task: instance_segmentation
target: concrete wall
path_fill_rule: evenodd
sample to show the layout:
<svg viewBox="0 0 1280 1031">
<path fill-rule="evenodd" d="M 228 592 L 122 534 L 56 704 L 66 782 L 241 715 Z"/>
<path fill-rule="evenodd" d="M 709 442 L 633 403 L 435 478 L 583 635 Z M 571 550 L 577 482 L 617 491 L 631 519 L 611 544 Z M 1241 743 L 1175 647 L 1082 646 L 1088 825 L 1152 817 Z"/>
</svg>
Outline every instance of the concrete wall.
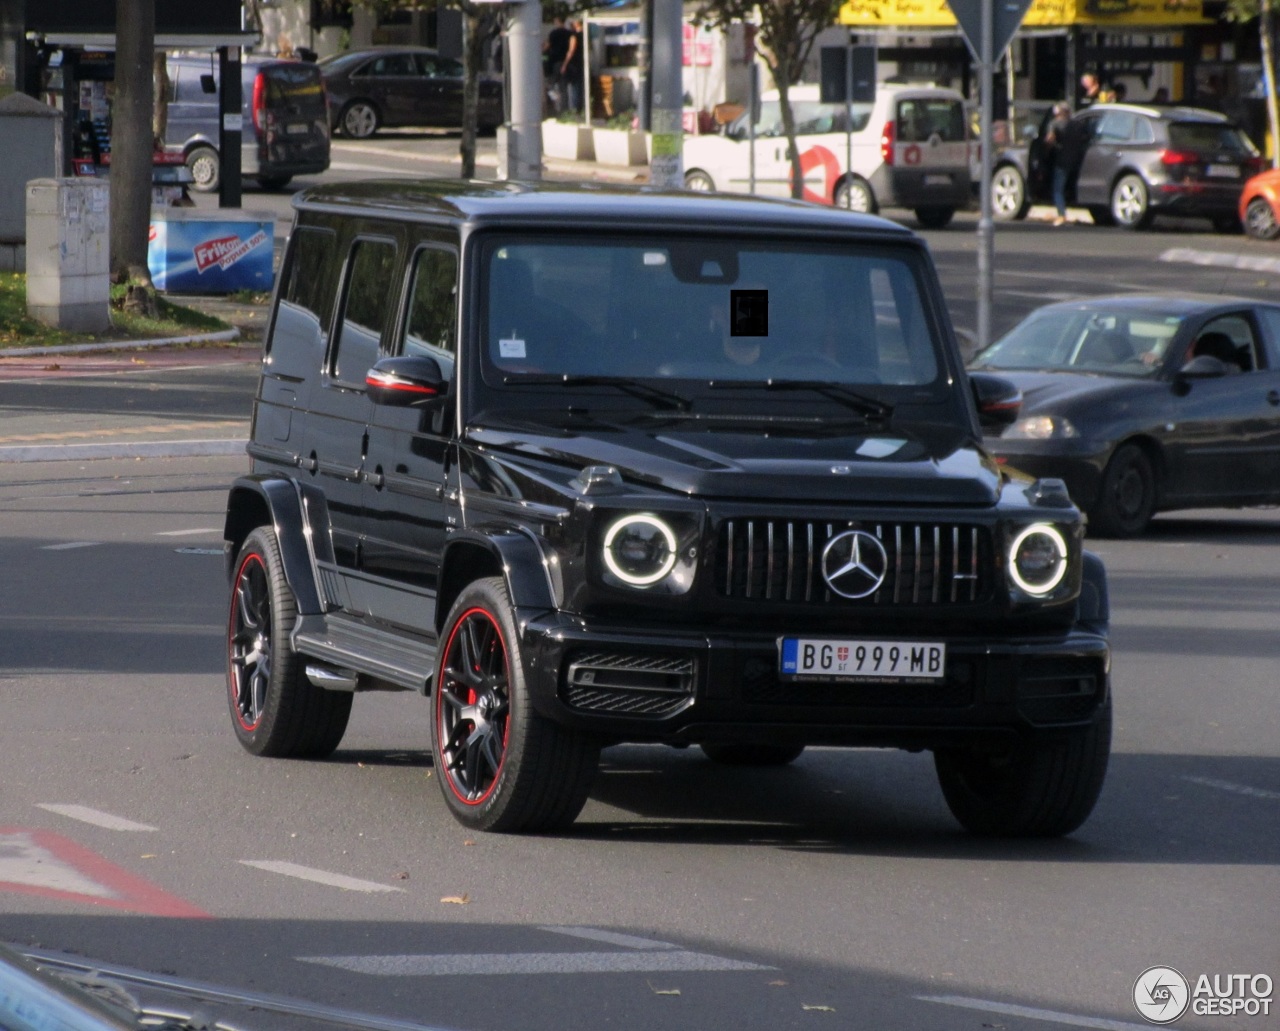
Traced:
<svg viewBox="0 0 1280 1031">
<path fill-rule="evenodd" d="M 26 185 L 29 180 L 59 176 L 62 170 L 62 124 L 60 112 L 24 94 L 14 93 L 0 100 L 0 151 L 5 157 L 0 163 L 0 271 L 22 271 L 25 267 L 26 215 Z"/>
</svg>

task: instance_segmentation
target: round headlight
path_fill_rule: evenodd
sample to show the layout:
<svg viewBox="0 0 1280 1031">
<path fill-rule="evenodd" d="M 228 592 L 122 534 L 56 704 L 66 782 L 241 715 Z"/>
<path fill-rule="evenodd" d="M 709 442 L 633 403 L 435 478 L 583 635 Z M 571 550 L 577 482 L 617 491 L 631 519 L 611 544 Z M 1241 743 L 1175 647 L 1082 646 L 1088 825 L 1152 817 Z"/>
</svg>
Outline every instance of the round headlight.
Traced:
<svg viewBox="0 0 1280 1031">
<path fill-rule="evenodd" d="M 673 531 L 662 519 L 650 514 L 637 514 L 623 517 L 612 524 L 606 532 L 603 543 L 603 558 L 606 566 L 613 575 L 630 586 L 643 587 L 657 583 L 670 574 L 676 563 L 677 555 L 677 540 Z"/>
<path fill-rule="evenodd" d="M 1009 549 L 1009 574 L 1014 583 L 1029 595 L 1042 596 L 1051 592 L 1062 581 L 1067 569 L 1067 544 L 1061 533 L 1050 524 L 1033 524 L 1022 529 L 1014 538 Z"/>
</svg>

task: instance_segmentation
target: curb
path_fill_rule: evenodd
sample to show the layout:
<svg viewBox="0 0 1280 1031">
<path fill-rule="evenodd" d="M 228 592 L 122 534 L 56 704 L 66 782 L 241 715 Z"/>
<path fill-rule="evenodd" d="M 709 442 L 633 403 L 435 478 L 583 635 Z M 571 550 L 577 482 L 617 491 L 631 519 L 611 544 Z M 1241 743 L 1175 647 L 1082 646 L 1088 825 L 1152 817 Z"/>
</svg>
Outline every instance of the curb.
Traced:
<svg viewBox="0 0 1280 1031">
<path fill-rule="evenodd" d="M 236 341 L 241 338 L 240 330 L 234 329 L 187 336 L 155 339 L 106 341 L 82 344 L 57 345 L 39 348 L 17 348 L 0 350 L 0 361 L 9 357 L 34 357 L 73 354 L 85 354 L 144 349 L 190 344 Z"/>
<path fill-rule="evenodd" d="M 221 439 L 217 440 L 193 440 L 75 444 L 61 444 L 0 447 L 0 464 L 32 462 L 148 458 L 240 456 L 246 455 L 247 439 Z"/>
</svg>

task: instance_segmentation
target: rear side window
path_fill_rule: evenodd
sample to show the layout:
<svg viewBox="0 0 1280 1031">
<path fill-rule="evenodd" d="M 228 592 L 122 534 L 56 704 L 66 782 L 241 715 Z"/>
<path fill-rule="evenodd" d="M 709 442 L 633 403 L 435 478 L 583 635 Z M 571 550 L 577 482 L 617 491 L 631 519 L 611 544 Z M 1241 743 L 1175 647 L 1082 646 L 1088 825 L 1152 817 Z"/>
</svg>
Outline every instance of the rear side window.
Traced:
<svg viewBox="0 0 1280 1031">
<path fill-rule="evenodd" d="M 360 239 L 353 244 L 348 265 L 348 276 L 343 315 L 339 324 L 332 375 L 341 383 L 362 385 L 367 371 L 377 359 L 380 341 L 392 306 L 388 293 L 394 291 L 396 256 L 395 243 L 385 240 Z"/>
<path fill-rule="evenodd" d="M 896 137 L 899 142 L 914 143 L 926 142 L 936 136 L 943 142 L 963 142 L 967 139 L 963 105 L 960 101 L 943 98 L 918 98 L 899 100 Z"/>
<path fill-rule="evenodd" d="M 1257 155 L 1257 150 L 1244 134 L 1234 126 L 1214 123 L 1186 122 L 1174 122 L 1169 125 L 1169 137 L 1171 146 L 1176 149 L 1213 153 L 1225 152 L 1242 157 Z"/>
<path fill-rule="evenodd" d="M 300 227 L 292 235 L 286 266 L 283 272 L 280 294 L 272 335 L 267 345 L 268 353 L 273 353 L 273 362 L 292 362 L 296 356 L 307 356 L 312 373 L 319 368 L 325 348 L 332 311 L 333 269 L 336 250 L 336 236 L 331 230 L 312 227 Z"/>
</svg>

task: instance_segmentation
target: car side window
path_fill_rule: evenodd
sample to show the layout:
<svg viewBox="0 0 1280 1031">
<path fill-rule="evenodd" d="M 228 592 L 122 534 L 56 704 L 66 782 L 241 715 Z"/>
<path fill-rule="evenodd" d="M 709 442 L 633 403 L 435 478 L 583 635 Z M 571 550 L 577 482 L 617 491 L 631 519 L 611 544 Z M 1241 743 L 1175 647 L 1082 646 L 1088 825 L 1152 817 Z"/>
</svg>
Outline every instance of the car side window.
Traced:
<svg viewBox="0 0 1280 1031">
<path fill-rule="evenodd" d="M 438 362 L 446 381 L 452 379 L 456 352 L 458 259 L 453 251 L 426 246 L 414 256 L 410 292 L 402 337 L 396 349 L 397 354 L 431 356 Z"/>
<path fill-rule="evenodd" d="M 1209 354 L 1244 372 L 1255 371 L 1259 366 L 1259 353 L 1252 323 L 1244 314 L 1237 314 L 1217 318 L 1205 325 L 1198 333 L 1189 353 L 1189 357 Z"/>
<path fill-rule="evenodd" d="M 1280 310 L 1267 308 L 1259 308 L 1258 313 L 1264 329 L 1264 336 L 1266 363 L 1266 367 L 1273 370 L 1280 369 Z"/>
<path fill-rule="evenodd" d="M 1135 135 L 1137 118 L 1131 112 L 1111 111 L 1103 115 L 1099 120 L 1094 138 L 1099 142 L 1112 143 L 1130 142 Z"/>
<path fill-rule="evenodd" d="M 309 355 L 312 374 L 320 366 L 327 341 L 332 311 L 332 271 L 336 250 L 336 233 L 327 229 L 303 226 L 293 232 L 282 278 L 279 300 L 266 350 L 276 360 L 288 361 L 292 355 Z"/>
<path fill-rule="evenodd" d="M 416 74 L 412 54 L 389 54 L 380 56 L 364 69 L 365 73 L 380 76 L 403 76 Z"/>
<path fill-rule="evenodd" d="M 396 260 L 396 246 L 391 240 L 357 239 L 352 246 L 347 266 L 348 272 L 342 316 L 338 324 L 338 338 L 335 344 L 332 371 L 334 378 L 341 383 L 363 385 L 365 374 L 377 359 L 380 341 L 392 306 L 387 295 L 393 289 Z"/>
</svg>

